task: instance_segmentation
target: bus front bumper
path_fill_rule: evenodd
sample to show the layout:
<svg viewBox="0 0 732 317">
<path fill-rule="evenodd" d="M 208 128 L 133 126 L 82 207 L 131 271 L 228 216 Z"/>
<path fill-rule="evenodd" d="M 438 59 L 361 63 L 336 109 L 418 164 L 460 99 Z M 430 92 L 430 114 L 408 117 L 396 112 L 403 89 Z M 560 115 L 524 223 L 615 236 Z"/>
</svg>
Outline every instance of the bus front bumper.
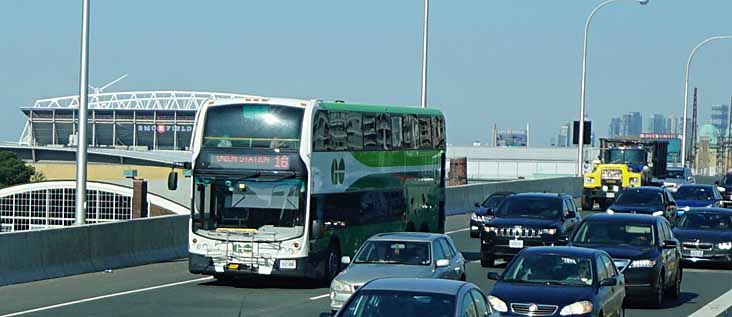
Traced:
<svg viewBox="0 0 732 317">
<path fill-rule="evenodd" d="M 190 253 L 189 256 L 189 271 L 194 274 L 212 275 L 216 276 L 233 277 L 258 276 L 261 275 L 266 276 L 285 277 L 313 279 L 319 277 L 316 275 L 317 269 L 317 263 L 313 263 L 309 257 L 286 259 L 276 259 L 274 265 L 271 270 L 246 264 L 229 263 L 223 266 L 223 270 L 217 270 L 211 257 Z M 294 268 L 282 268 L 285 267 L 291 267 L 294 261 Z"/>
</svg>

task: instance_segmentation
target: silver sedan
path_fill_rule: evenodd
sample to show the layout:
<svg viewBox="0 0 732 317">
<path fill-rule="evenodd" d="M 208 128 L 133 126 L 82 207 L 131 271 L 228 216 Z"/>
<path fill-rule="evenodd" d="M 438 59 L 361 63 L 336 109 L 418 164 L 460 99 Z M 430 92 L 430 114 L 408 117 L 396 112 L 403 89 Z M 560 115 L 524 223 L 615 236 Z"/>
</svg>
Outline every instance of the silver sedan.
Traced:
<svg viewBox="0 0 732 317">
<path fill-rule="evenodd" d="M 443 234 L 421 233 L 387 233 L 376 235 L 368 239 L 357 252 L 353 259 L 344 256 L 341 261 L 349 266 L 332 280 L 330 294 L 332 311 L 337 311 L 359 287 L 374 279 L 399 277 L 408 278 L 431 278 L 461 280 L 466 281 L 465 260 L 452 241 L 449 236 Z"/>
</svg>

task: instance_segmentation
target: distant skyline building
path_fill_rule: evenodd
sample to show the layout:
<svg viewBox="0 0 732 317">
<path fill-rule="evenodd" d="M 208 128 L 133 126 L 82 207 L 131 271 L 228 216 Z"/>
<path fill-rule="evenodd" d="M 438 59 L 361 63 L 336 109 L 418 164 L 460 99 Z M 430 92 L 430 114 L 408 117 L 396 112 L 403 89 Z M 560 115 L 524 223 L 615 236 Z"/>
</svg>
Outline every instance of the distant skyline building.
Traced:
<svg viewBox="0 0 732 317">
<path fill-rule="evenodd" d="M 643 121 L 640 112 L 629 112 L 622 115 L 620 123 L 621 129 L 621 136 L 637 136 L 642 133 Z"/>
<path fill-rule="evenodd" d="M 724 104 L 711 105 L 711 119 L 710 123 L 715 127 L 720 135 L 726 136 L 727 134 L 729 113 L 729 106 Z"/>
<path fill-rule="evenodd" d="M 651 115 L 648 117 L 646 127 L 644 132 L 649 133 L 663 134 L 668 133 L 667 126 L 667 121 L 665 115 L 656 113 Z"/>
<path fill-rule="evenodd" d="M 560 126 L 560 130 L 559 133 L 557 137 L 557 141 L 556 146 L 559 147 L 569 147 L 571 144 L 571 138 L 572 136 L 570 135 L 571 127 L 569 123 L 564 123 Z"/>
<path fill-rule="evenodd" d="M 621 135 L 621 118 L 619 117 L 612 117 L 610 121 L 608 129 L 608 136 L 612 138 L 617 137 Z"/>
</svg>

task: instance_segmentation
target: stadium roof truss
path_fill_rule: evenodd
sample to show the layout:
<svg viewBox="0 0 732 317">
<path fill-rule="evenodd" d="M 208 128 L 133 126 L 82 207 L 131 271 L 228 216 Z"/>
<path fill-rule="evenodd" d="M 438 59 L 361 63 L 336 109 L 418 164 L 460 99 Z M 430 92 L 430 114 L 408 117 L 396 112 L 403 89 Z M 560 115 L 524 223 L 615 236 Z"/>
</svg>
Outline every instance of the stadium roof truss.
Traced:
<svg viewBox="0 0 732 317">
<path fill-rule="evenodd" d="M 137 91 L 135 92 L 118 92 L 94 94 L 89 94 L 89 99 L 88 108 L 97 110 L 101 109 L 116 110 L 198 110 L 207 100 L 213 100 L 254 97 L 250 95 L 210 92 L 176 91 Z M 41 99 L 37 100 L 31 108 L 34 109 L 78 109 L 79 105 L 79 95 L 74 96 L 70 96 Z"/>
</svg>

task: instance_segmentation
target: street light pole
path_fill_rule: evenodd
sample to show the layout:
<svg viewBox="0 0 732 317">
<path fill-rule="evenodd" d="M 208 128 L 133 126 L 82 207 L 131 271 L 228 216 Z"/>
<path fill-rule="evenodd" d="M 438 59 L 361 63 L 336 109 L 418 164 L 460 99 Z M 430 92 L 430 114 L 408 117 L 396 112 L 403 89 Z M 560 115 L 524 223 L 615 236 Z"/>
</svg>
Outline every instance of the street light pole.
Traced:
<svg viewBox="0 0 732 317">
<path fill-rule="evenodd" d="M 79 126 L 77 138 L 77 158 L 76 171 L 77 177 L 76 181 L 75 222 L 78 225 L 84 224 L 86 219 L 86 192 L 87 170 L 87 112 L 88 90 L 88 74 L 89 40 L 89 0 L 82 0 L 83 7 L 82 14 L 81 54 L 80 84 L 79 105 Z"/>
<path fill-rule="evenodd" d="M 687 124 L 688 102 L 689 79 L 690 75 L 690 68 L 693 58 L 696 54 L 697 50 L 706 44 L 713 41 L 727 39 L 732 39 L 732 36 L 726 35 L 728 36 L 716 36 L 708 38 L 703 41 L 696 46 L 692 51 L 689 56 L 686 67 L 685 76 L 684 102 L 682 135 L 681 146 L 681 162 L 683 166 L 687 166 L 686 158 L 687 158 L 686 144 L 687 140 Z"/>
<path fill-rule="evenodd" d="M 601 3 L 591 12 L 586 21 L 584 31 L 584 39 L 582 59 L 581 93 L 580 100 L 580 112 L 578 138 L 578 152 L 577 173 L 578 177 L 583 175 L 583 170 L 584 132 L 585 110 L 586 82 L 586 65 L 588 42 L 588 33 L 591 20 L 598 10 L 611 3 L 624 0 L 608 0 Z M 628 0 L 637 2 L 643 5 L 647 4 L 650 0 Z"/>
<path fill-rule="evenodd" d="M 423 35 L 422 67 L 421 93 L 421 108 L 426 108 L 427 88 L 427 62 L 428 54 L 427 56 L 428 40 L 428 31 L 429 9 L 429 0 L 424 0 Z"/>
</svg>

